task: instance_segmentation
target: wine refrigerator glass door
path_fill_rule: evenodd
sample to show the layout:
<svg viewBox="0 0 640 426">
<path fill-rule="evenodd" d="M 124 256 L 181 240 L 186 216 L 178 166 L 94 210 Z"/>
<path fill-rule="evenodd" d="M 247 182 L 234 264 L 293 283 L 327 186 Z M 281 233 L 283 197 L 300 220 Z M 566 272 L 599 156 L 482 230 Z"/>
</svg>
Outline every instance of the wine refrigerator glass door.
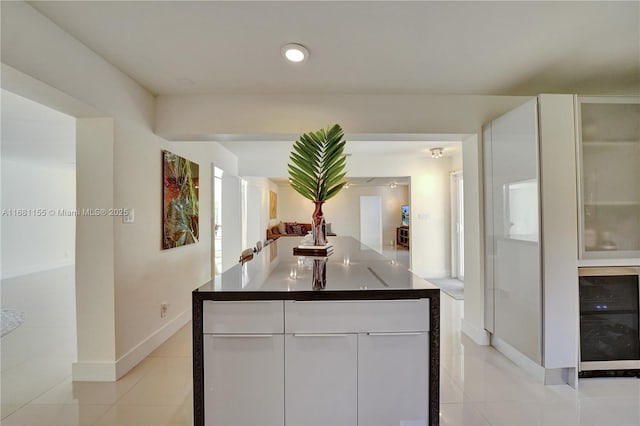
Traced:
<svg viewBox="0 0 640 426">
<path fill-rule="evenodd" d="M 580 298 L 580 370 L 636 369 L 640 368 L 640 321 L 639 268 L 618 268 L 580 268 L 579 290 Z"/>
</svg>

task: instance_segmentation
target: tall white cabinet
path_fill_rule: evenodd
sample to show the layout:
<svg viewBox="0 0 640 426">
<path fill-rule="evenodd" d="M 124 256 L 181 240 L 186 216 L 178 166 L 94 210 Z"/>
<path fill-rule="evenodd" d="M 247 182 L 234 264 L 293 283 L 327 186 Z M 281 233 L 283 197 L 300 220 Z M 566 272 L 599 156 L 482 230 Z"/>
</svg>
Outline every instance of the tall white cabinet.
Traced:
<svg viewBox="0 0 640 426">
<path fill-rule="evenodd" d="M 578 320 L 577 233 L 577 206 L 574 97 L 570 95 L 540 95 L 486 125 L 483 130 L 485 193 L 485 274 L 486 292 L 485 323 L 492 336 L 492 344 L 512 359 L 547 383 L 573 382 L 577 367 Z"/>
</svg>

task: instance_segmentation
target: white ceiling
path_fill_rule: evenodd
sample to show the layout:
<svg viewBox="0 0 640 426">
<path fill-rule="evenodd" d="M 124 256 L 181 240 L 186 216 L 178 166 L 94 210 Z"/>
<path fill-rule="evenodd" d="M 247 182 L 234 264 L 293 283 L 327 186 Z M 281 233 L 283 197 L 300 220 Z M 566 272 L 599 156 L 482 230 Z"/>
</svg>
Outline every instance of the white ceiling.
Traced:
<svg viewBox="0 0 640 426">
<path fill-rule="evenodd" d="M 385 93 L 528 95 L 553 92 L 591 94 L 640 92 L 640 2 L 536 1 L 532 2 L 342 1 L 228 1 L 76 1 L 32 1 L 32 5 L 86 45 L 155 94 L 222 93 Z M 298 65 L 284 63 L 280 53 L 281 46 L 292 41 L 304 44 L 311 53 L 310 60 Z"/>
</svg>

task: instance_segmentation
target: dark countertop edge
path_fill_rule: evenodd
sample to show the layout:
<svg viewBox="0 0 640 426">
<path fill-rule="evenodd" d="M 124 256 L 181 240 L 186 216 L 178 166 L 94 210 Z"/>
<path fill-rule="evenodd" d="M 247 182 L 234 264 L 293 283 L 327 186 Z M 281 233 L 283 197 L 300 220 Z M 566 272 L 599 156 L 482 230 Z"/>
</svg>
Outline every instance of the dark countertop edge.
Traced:
<svg viewBox="0 0 640 426">
<path fill-rule="evenodd" d="M 235 301 L 270 300 L 368 300 L 408 299 L 429 298 L 439 295 L 440 289 L 436 288 L 434 289 L 387 289 L 365 290 L 319 290 L 297 291 L 283 292 L 285 291 L 205 291 L 193 290 L 193 297 L 197 299 L 206 300 Z"/>
</svg>

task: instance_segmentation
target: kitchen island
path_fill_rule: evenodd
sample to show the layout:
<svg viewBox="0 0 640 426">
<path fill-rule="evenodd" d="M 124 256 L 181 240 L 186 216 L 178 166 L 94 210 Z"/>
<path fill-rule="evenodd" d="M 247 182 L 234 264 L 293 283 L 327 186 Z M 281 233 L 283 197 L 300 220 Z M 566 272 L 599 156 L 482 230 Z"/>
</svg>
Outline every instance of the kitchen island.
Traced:
<svg viewBox="0 0 640 426">
<path fill-rule="evenodd" d="M 402 266 L 349 237 L 332 237 L 333 253 L 327 258 L 292 256 L 293 248 L 302 242 L 299 238 L 280 239 L 267 246 L 249 262 L 237 265 L 195 290 L 192 295 L 193 325 L 194 425 L 439 425 L 439 290 Z"/>
</svg>

